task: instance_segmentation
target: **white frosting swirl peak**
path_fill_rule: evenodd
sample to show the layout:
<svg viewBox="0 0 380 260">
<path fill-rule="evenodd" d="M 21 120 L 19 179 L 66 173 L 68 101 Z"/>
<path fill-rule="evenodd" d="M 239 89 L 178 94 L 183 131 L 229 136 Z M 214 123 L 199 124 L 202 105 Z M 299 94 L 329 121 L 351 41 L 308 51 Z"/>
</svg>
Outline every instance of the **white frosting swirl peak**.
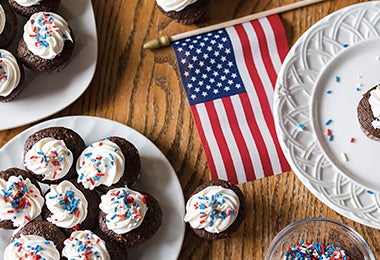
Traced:
<svg viewBox="0 0 380 260">
<path fill-rule="evenodd" d="M 73 163 L 73 156 L 72 152 L 68 149 L 63 141 L 48 137 L 49 138 L 44 138 L 35 143 L 32 147 L 25 155 L 24 162 L 27 169 L 31 171 L 35 174 L 44 176 L 43 180 L 55 180 L 63 178 L 69 171 Z"/>
<path fill-rule="evenodd" d="M 21 76 L 20 69 L 17 62 L 16 58 L 9 52 L 3 49 L 0 49 L 0 96 L 5 97 L 9 95 L 18 85 L 20 81 Z M 1 13 L 0 16 L 1 18 Z"/>
<path fill-rule="evenodd" d="M 77 161 L 76 169 L 78 174 L 78 183 L 82 183 L 84 187 L 91 190 L 100 185 L 110 186 L 115 183 L 117 183 L 124 174 L 125 160 L 123 153 L 117 144 L 106 139 L 102 141 L 96 142 L 88 146 L 81 154 Z"/>
<path fill-rule="evenodd" d="M 187 202 L 186 207 L 186 214 L 183 221 L 189 222 L 192 228 L 197 229 L 204 229 L 208 232 L 213 233 L 219 233 L 227 229 L 235 220 L 239 212 L 240 202 L 236 193 L 230 189 L 219 186 L 209 186 L 191 197 Z"/>
<path fill-rule="evenodd" d="M 371 107 L 372 113 L 375 118 L 375 119 L 372 123 L 373 128 L 378 129 L 380 129 L 380 85 L 378 86 L 370 92 L 370 96 L 368 100 L 369 103 Z"/>
<path fill-rule="evenodd" d="M 6 20 L 6 16 L 3 8 L 0 3 L 0 34 L 2 33 L 5 27 Z"/>
<path fill-rule="evenodd" d="M 182 10 L 186 7 L 198 1 L 199 0 L 156 0 L 157 3 L 165 12 L 174 11 L 178 12 Z"/>
<path fill-rule="evenodd" d="M 64 247 L 62 253 L 62 255 L 68 259 L 73 260 L 81 260 L 85 259 L 90 260 L 111 260 L 110 256 L 107 250 L 105 242 L 92 232 L 88 230 L 83 231 L 75 231 L 71 234 L 69 238 L 64 241 Z"/>
<path fill-rule="evenodd" d="M 47 220 L 56 225 L 63 228 L 71 228 L 83 222 L 86 218 L 88 213 L 87 209 L 88 207 L 88 203 L 83 193 L 78 189 L 70 182 L 65 180 L 59 184 L 50 186 L 50 190 L 45 196 L 46 204 L 48 208 L 52 214 Z"/>
<path fill-rule="evenodd" d="M 21 6 L 28 7 L 39 4 L 42 1 L 40 0 L 15 0 L 16 3 Z"/>
<path fill-rule="evenodd" d="M 53 59 L 62 52 L 64 45 L 65 40 L 73 41 L 70 34 L 70 30 L 66 21 L 62 17 L 57 14 L 49 12 L 40 12 L 32 15 L 24 26 L 23 38 L 28 48 L 33 54 L 38 56 L 44 59 Z"/>
<path fill-rule="evenodd" d="M 23 226 L 40 215 L 44 201 L 39 190 L 28 178 L 24 180 L 22 176 L 12 176 L 6 181 L 0 178 L 0 220 L 11 220 L 16 228 L 17 227 Z"/>
<path fill-rule="evenodd" d="M 23 259 L 28 260 L 39 259 L 43 259 L 60 260 L 60 254 L 52 241 L 47 240 L 41 236 L 35 235 L 21 235 L 20 238 L 13 239 L 9 245 L 6 248 L 4 252 L 4 260 L 8 260 Z"/>
<path fill-rule="evenodd" d="M 126 188 L 116 188 L 109 191 L 104 195 L 102 195 L 101 200 L 99 207 L 106 215 L 106 222 L 107 228 L 113 231 L 118 234 L 124 234 L 140 226 L 144 218 L 148 208 L 146 204 L 146 200 L 145 196 L 138 192 L 125 187 Z"/>
</svg>

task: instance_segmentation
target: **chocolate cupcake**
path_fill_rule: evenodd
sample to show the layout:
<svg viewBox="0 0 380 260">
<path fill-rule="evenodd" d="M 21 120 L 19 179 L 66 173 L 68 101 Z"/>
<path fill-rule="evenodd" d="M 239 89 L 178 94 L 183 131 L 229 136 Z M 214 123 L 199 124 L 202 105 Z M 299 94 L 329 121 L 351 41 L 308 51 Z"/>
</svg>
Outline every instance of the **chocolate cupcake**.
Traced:
<svg viewBox="0 0 380 260">
<path fill-rule="evenodd" d="M 361 128 L 368 137 L 376 141 L 380 141 L 380 85 L 376 85 L 366 92 L 362 97 L 358 105 L 357 110 L 357 115 Z"/>
<path fill-rule="evenodd" d="M 75 161 L 81 152 L 85 147 L 85 143 L 79 134 L 72 130 L 64 127 L 52 127 L 40 130 L 28 137 L 24 146 L 24 166 L 40 181 L 49 184 L 56 184 L 65 179 L 72 179 L 76 177 L 75 166 Z"/>
<path fill-rule="evenodd" d="M 199 237 L 209 240 L 224 238 L 230 235 L 237 230 L 245 216 L 245 207 L 246 207 L 244 195 L 238 187 L 224 180 L 215 180 L 205 183 L 197 188 L 196 188 L 191 197 L 187 202 L 186 207 L 186 213 L 184 218 L 185 222 L 189 222 L 190 226 Z"/>
<path fill-rule="evenodd" d="M 141 172 L 141 164 L 138 151 L 134 145 L 125 139 L 120 137 L 110 137 L 101 141 L 90 144 L 81 154 L 77 161 L 76 169 L 78 176 L 77 182 L 82 184 L 86 188 L 91 190 L 95 188 L 103 192 L 106 192 L 111 189 L 123 186 L 129 186 L 135 183 Z"/>
<path fill-rule="evenodd" d="M 204 15 L 207 9 L 208 0 L 174 0 L 176 1 L 170 0 L 156 0 L 156 3 L 160 11 L 167 16 L 178 21 L 179 22 L 185 24 L 192 24 L 198 22 Z"/>
<path fill-rule="evenodd" d="M 48 73 L 57 72 L 63 69 L 69 61 L 72 55 L 75 44 L 73 34 L 66 21 L 62 17 L 57 14 L 49 12 L 40 12 L 32 15 L 25 25 L 23 36 L 20 40 L 18 46 L 18 55 L 24 65 L 34 71 Z"/>
<path fill-rule="evenodd" d="M 61 254 L 63 247 L 63 243 L 66 238 L 64 234 L 54 225 L 49 222 L 41 220 L 34 220 L 26 225 L 15 233 L 11 238 L 10 243 L 6 249 L 6 253 L 10 252 L 9 253 L 9 258 L 5 257 L 5 259 L 24 259 L 20 256 L 30 256 L 35 256 L 35 258 L 31 258 L 25 257 L 28 259 L 62 259 Z M 19 255 L 21 251 L 23 254 Z"/>
<path fill-rule="evenodd" d="M 44 203 L 44 199 L 41 194 L 40 187 L 34 178 L 27 171 L 16 168 L 10 168 L 0 172 L 0 228 L 7 229 L 14 229 L 23 226 L 40 215 Z"/>
<path fill-rule="evenodd" d="M 14 99 L 22 90 L 24 86 L 23 84 L 24 78 L 24 68 L 12 54 L 6 50 L 0 48 L 0 102 L 8 102 Z"/>
<path fill-rule="evenodd" d="M 99 211 L 100 198 L 97 192 L 85 189 L 81 185 L 70 182 L 70 181 L 65 180 L 57 185 L 51 185 L 50 188 L 45 195 L 45 199 L 46 203 L 42 210 L 42 218 L 58 226 L 68 237 L 74 230 L 83 229 L 87 229 L 94 230 L 98 223 L 97 218 Z"/>
<path fill-rule="evenodd" d="M 0 48 L 3 48 L 9 45 L 15 37 L 17 32 L 17 19 L 11 8 L 6 0 L 0 0 Z"/>
<path fill-rule="evenodd" d="M 108 238 L 129 247 L 135 246 L 151 238 L 158 230 L 161 225 L 162 219 L 162 212 L 156 199 L 151 195 L 134 191 L 126 187 L 122 188 L 116 188 L 109 191 L 101 197 L 99 220 L 99 226 L 104 235 Z"/>
<path fill-rule="evenodd" d="M 110 248 L 109 245 L 116 244 L 112 241 L 105 241 L 92 231 L 86 230 L 79 231 L 74 231 L 69 238 L 64 241 L 64 247 L 62 253 L 64 259 L 100 259 L 104 260 L 117 259 L 121 259 L 125 260 L 128 259 L 127 255 L 126 250 L 118 246 L 115 248 Z M 113 250 L 118 250 L 118 252 L 112 251 Z"/>
<path fill-rule="evenodd" d="M 10 5 L 14 11 L 18 14 L 22 16 L 28 17 L 35 13 L 40 12 L 55 12 L 58 8 L 59 5 L 61 1 L 59 0 L 8 0 Z"/>
</svg>

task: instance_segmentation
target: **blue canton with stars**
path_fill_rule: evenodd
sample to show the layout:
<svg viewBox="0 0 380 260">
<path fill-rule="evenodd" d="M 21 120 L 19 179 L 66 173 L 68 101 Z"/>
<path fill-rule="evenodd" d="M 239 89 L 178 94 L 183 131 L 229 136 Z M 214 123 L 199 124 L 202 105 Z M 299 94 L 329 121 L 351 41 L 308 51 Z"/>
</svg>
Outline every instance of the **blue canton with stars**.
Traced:
<svg viewBox="0 0 380 260">
<path fill-rule="evenodd" d="M 193 105 L 210 101 L 221 98 L 239 94 L 245 92 L 244 86 L 237 68 L 234 54 L 230 39 L 225 30 L 221 30 L 207 33 L 175 42 L 173 45 L 179 66 L 183 85 L 185 89 L 190 105 Z"/>
</svg>

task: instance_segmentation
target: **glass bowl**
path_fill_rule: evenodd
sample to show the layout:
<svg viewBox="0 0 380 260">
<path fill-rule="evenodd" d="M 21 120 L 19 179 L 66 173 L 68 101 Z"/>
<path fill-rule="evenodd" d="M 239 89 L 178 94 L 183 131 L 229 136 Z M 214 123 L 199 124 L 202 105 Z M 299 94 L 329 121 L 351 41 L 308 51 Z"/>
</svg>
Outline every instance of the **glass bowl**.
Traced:
<svg viewBox="0 0 380 260">
<path fill-rule="evenodd" d="M 346 254 L 350 256 L 350 259 L 371 260 L 375 258 L 370 248 L 364 239 L 355 231 L 346 225 L 326 218 L 307 218 L 294 222 L 283 229 L 275 236 L 270 245 L 267 253 L 265 256 L 265 260 L 270 260 L 285 259 L 283 254 L 297 242 L 304 241 L 321 242 L 326 245 L 331 244 L 345 250 Z"/>
</svg>

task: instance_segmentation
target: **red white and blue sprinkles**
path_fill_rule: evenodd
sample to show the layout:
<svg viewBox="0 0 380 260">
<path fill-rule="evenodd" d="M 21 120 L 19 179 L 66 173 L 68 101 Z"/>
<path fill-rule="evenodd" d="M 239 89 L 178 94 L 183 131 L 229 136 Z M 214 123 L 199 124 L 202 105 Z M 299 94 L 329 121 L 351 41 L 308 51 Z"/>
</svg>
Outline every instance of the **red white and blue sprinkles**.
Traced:
<svg viewBox="0 0 380 260">
<path fill-rule="evenodd" d="M 65 247 L 63 250 L 63 254 L 68 260 L 75 259 L 81 259 L 88 260 L 92 259 L 106 260 L 110 258 L 105 245 L 105 242 L 98 237 L 94 232 L 87 230 L 83 231 L 79 231 L 73 232 L 69 238 L 65 240 L 64 245 L 65 243 Z"/>
<path fill-rule="evenodd" d="M 284 254 L 283 260 L 331 260 L 351 260 L 350 256 L 347 254 L 345 250 L 333 244 L 324 244 L 320 242 L 302 241 L 294 243 Z"/>
<path fill-rule="evenodd" d="M 12 216 L 10 219 L 14 222 L 19 217 L 23 217 L 22 222 L 26 223 L 31 221 L 36 216 L 32 216 L 26 213 L 32 206 L 31 200 L 41 200 L 43 204 L 43 199 L 40 195 L 38 190 L 33 187 L 28 187 L 26 180 L 24 180 L 22 176 L 13 176 L 8 180 L 6 189 L 2 188 L 0 192 L 0 198 L 5 204 L 8 209 L 6 213 Z M 41 209 L 35 209 L 34 212 L 40 212 Z M 32 203 L 36 205 L 38 204 Z"/>
<path fill-rule="evenodd" d="M 7 71 L 4 70 L 4 66 L 2 65 L 3 61 L 3 56 L 1 52 L 0 53 L 0 81 L 6 81 L 8 80 L 8 76 Z"/>
</svg>

